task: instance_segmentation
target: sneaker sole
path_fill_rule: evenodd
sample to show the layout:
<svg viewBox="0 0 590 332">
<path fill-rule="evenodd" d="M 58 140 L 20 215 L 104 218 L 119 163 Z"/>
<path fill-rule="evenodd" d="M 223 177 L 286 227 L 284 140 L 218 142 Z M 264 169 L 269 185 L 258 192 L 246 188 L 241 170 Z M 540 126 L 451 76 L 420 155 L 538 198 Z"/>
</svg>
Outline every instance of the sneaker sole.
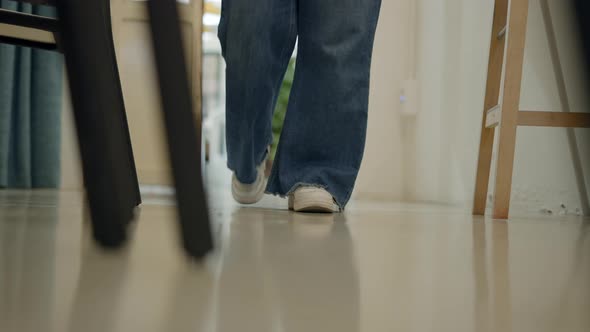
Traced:
<svg viewBox="0 0 590 332">
<path fill-rule="evenodd" d="M 325 192 L 319 192 L 314 189 L 308 190 L 303 189 L 303 190 L 295 192 L 291 201 L 289 205 L 289 209 L 296 212 L 319 213 L 334 213 L 334 204 L 333 199 L 331 195 Z"/>
<path fill-rule="evenodd" d="M 235 201 L 241 204 L 249 205 L 254 204 L 260 201 L 264 197 L 265 191 L 267 184 L 267 179 L 260 182 L 260 185 L 257 190 L 255 195 L 253 196 L 251 192 L 242 192 L 236 189 L 236 188 L 232 183 L 232 195 Z"/>
</svg>

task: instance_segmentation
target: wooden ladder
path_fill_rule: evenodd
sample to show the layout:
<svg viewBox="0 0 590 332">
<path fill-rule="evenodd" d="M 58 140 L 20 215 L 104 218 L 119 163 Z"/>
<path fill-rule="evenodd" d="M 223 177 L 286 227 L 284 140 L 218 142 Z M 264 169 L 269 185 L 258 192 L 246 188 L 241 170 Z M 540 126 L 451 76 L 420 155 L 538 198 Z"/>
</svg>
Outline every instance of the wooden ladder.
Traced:
<svg viewBox="0 0 590 332">
<path fill-rule="evenodd" d="M 496 130 L 499 134 L 494 196 L 493 219 L 507 219 L 509 215 L 517 126 L 528 126 L 582 128 L 590 128 L 590 113 L 574 113 L 570 112 L 563 74 L 557 50 L 556 40 L 547 2 L 541 0 L 554 69 L 556 75 L 563 112 L 524 111 L 519 109 L 528 13 L 529 0 L 496 0 L 495 4 L 486 89 L 475 191 L 473 213 L 477 215 L 485 215 L 494 141 Z M 504 83 L 502 87 L 503 66 L 504 68 Z M 501 93 L 503 97 L 499 103 Z"/>
</svg>

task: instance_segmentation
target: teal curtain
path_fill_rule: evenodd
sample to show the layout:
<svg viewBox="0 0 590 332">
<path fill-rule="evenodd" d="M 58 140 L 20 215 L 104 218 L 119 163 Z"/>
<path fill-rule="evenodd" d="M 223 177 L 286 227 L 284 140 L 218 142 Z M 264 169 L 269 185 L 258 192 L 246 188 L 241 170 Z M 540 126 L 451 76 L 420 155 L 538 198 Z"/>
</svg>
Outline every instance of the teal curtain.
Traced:
<svg viewBox="0 0 590 332">
<path fill-rule="evenodd" d="M 57 188 L 60 181 L 60 151 L 62 95 L 62 57 L 60 53 L 0 44 L 0 188 Z M 1 8 L 47 16 L 55 16 L 54 8 L 34 5 L 4 0 L 0 0 Z"/>
</svg>

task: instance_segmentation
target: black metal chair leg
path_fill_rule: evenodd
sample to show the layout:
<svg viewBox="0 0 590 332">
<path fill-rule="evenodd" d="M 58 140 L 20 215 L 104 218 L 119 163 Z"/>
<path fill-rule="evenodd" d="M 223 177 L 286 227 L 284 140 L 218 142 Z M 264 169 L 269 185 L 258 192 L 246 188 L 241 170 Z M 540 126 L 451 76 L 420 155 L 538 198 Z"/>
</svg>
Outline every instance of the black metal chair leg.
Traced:
<svg viewBox="0 0 590 332">
<path fill-rule="evenodd" d="M 135 207 L 141 204 L 141 197 L 132 144 L 127 118 L 118 67 L 116 58 L 115 47 L 113 37 L 110 7 L 110 0 L 99 1 L 103 5 L 101 13 L 104 23 L 103 31 L 109 40 L 107 44 L 110 57 L 109 63 L 112 67 L 112 71 L 114 78 L 112 85 L 118 101 L 115 105 L 117 106 L 117 112 L 120 117 L 120 122 L 119 122 L 126 137 L 127 159 L 121 163 L 126 169 L 132 182 L 132 187 L 130 188 L 133 192 L 134 198 L 131 203 L 133 207 Z"/>
<path fill-rule="evenodd" d="M 181 38 L 180 23 L 176 5 L 176 1 L 164 0 L 149 0 L 148 5 L 148 10 L 151 21 L 151 28 L 163 110 L 166 127 L 170 157 L 176 189 L 176 197 L 178 206 L 183 244 L 187 253 L 196 258 L 201 258 L 209 252 L 213 246 L 208 213 L 201 172 L 200 147 L 200 138 L 196 131 L 185 60 Z"/>
<path fill-rule="evenodd" d="M 130 158 L 131 152 L 126 124 L 122 121 L 124 112 L 119 83 L 114 64 L 112 38 L 105 29 L 105 17 L 110 14 L 105 12 L 105 0 L 95 1 L 61 0 L 57 4 L 60 29 L 60 40 L 65 56 L 82 161 L 84 178 L 92 220 L 94 238 L 102 245 L 108 247 L 117 247 L 125 243 L 127 223 L 133 218 L 133 210 L 138 201 L 137 182 Z"/>
</svg>

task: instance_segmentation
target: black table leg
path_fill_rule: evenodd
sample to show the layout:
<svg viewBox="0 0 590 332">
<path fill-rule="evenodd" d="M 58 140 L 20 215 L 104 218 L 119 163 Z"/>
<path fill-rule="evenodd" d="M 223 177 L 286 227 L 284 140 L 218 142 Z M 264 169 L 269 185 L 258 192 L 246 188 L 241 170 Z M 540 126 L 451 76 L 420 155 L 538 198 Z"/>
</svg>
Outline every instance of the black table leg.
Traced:
<svg viewBox="0 0 590 332">
<path fill-rule="evenodd" d="M 181 36 L 179 16 L 176 1 L 170 0 L 149 0 L 148 5 L 157 71 L 159 79 L 163 111 L 167 134 L 170 157 L 176 189 L 176 196 L 178 207 L 183 245 L 188 254 L 197 258 L 201 258 L 209 252 L 213 247 L 208 213 L 201 172 L 200 138 L 195 127 L 191 96 L 187 75 L 186 65 Z"/>
<path fill-rule="evenodd" d="M 114 52 L 108 12 L 108 0 L 81 1 L 77 0 L 59 0 L 57 5 L 60 28 L 60 47 L 64 51 L 82 162 L 84 178 L 91 215 L 94 237 L 102 245 L 108 247 L 117 247 L 122 245 L 126 238 L 126 225 L 133 217 L 133 210 L 140 200 L 132 153 Z"/>
<path fill-rule="evenodd" d="M 117 62 L 112 29 L 110 6 L 110 0 L 98 0 L 102 4 L 101 19 L 104 23 L 103 28 L 103 32 L 109 40 L 107 44 L 109 56 L 107 63 L 111 67 L 113 83 L 112 84 L 113 91 L 117 100 L 114 105 L 117 110 L 117 114 L 120 118 L 119 124 L 122 128 L 126 141 L 123 148 L 127 148 L 126 154 L 127 158 L 122 162 L 122 166 L 125 167 L 131 180 L 131 184 L 130 189 L 132 194 L 131 206 L 136 207 L 142 203 L 141 197 L 132 144 L 125 106 L 118 66 Z"/>
</svg>

